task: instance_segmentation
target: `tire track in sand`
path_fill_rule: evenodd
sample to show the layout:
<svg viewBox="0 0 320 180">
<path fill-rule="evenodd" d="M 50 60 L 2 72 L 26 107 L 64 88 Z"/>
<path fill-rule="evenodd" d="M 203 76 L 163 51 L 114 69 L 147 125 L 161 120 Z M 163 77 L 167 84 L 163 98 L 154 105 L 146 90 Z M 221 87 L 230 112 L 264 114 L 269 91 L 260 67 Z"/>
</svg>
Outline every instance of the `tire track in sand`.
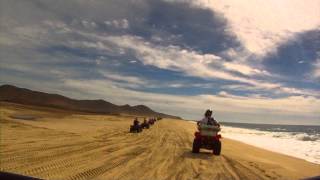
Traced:
<svg viewBox="0 0 320 180">
<path fill-rule="evenodd" d="M 226 160 L 225 156 L 221 155 L 221 160 L 223 161 L 222 164 L 224 167 L 235 180 L 240 180 L 240 178 L 236 171 L 235 170 L 232 165 L 231 166 L 227 160 Z"/>
<path fill-rule="evenodd" d="M 219 157 L 213 156 L 211 152 L 203 150 L 201 154 L 192 154 L 191 149 L 193 137 L 193 130 L 190 125 L 182 121 L 166 120 L 159 121 L 149 129 L 137 134 L 129 134 L 127 128 L 132 121 L 124 121 L 120 120 L 113 126 L 103 126 L 96 130 L 86 134 L 74 134 L 60 132 L 50 129 L 46 129 L 46 133 L 41 140 L 51 141 L 49 145 L 41 144 L 22 144 L 18 137 L 17 140 L 5 140 L 6 144 L 19 141 L 24 149 L 17 149 L 16 146 L 11 146 L 12 151 L 1 151 L 1 169 L 47 179 L 66 179 L 70 180 L 85 179 L 101 179 L 126 180 L 135 179 L 146 180 L 153 179 L 160 180 L 219 179 L 268 179 L 254 171 L 249 167 L 242 164 L 223 154 Z M 23 128 L 16 127 L 15 131 L 10 131 L 11 134 L 6 134 L 8 137 L 17 131 L 22 134 L 28 131 L 32 131 L 33 135 L 25 139 L 21 142 L 35 141 L 31 137 L 41 135 L 44 129 L 27 126 L 27 128 Z M 62 142 L 54 139 L 54 134 L 68 139 Z M 96 123 L 92 120 L 87 123 Z M 23 122 L 18 125 L 23 127 Z"/>
</svg>

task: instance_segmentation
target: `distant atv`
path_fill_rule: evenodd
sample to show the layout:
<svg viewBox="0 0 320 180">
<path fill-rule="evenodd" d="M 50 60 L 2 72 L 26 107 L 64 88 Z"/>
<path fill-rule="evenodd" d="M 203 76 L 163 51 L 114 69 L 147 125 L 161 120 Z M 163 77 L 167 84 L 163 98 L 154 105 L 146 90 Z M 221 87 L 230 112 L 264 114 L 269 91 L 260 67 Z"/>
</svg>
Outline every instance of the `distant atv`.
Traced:
<svg viewBox="0 0 320 180">
<path fill-rule="evenodd" d="M 153 119 L 149 119 L 148 123 L 151 125 L 153 125 L 155 122 L 155 120 Z"/>
<path fill-rule="evenodd" d="M 195 153 L 199 153 L 201 148 L 212 150 L 214 155 L 220 155 L 221 151 L 221 140 L 220 142 L 221 135 L 217 133 L 220 131 L 220 127 L 207 125 L 201 125 L 199 126 L 198 127 L 199 131 L 195 132 L 195 137 L 193 143 L 192 152 Z"/>
<path fill-rule="evenodd" d="M 130 133 L 138 133 L 142 132 L 142 128 L 141 125 L 131 125 L 130 128 Z"/>
<path fill-rule="evenodd" d="M 149 129 L 150 128 L 150 124 L 146 121 L 141 124 L 141 128 L 144 128 Z"/>
</svg>

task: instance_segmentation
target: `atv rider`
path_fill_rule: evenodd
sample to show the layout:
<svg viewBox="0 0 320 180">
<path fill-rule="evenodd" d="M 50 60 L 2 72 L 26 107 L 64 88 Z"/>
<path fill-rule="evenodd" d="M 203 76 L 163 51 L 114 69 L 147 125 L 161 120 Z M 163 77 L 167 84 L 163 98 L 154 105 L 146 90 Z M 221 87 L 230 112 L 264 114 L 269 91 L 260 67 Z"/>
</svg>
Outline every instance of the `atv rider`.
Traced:
<svg viewBox="0 0 320 180">
<path fill-rule="evenodd" d="M 136 117 L 133 122 L 133 126 L 139 126 L 139 123 L 141 122 L 139 122 L 137 117 Z"/>
<path fill-rule="evenodd" d="M 148 120 L 145 118 L 144 117 L 144 122 L 143 123 L 145 124 L 149 124 Z"/>
<path fill-rule="evenodd" d="M 208 109 L 208 111 L 207 109 L 204 115 L 205 117 L 201 120 L 197 122 L 197 124 L 198 126 L 202 124 L 205 125 L 210 125 L 220 127 L 220 125 L 212 116 L 212 111 Z"/>
</svg>

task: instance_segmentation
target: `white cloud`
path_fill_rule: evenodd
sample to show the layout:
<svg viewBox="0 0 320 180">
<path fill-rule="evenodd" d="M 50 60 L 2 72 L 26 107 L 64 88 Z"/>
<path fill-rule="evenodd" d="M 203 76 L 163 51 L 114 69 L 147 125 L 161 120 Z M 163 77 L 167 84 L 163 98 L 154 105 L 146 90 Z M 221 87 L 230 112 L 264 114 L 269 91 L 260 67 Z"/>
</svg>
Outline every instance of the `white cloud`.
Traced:
<svg viewBox="0 0 320 180">
<path fill-rule="evenodd" d="M 247 65 L 243 64 L 236 63 L 232 62 L 227 62 L 223 63 L 223 64 L 226 69 L 242 73 L 242 74 L 250 76 L 253 75 L 270 75 L 267 71 L 254 68 L 251 67 Z"/>
<path fill-rule="evenodd" d="M 101 58 L 100 60 L 99 58 L 95 60 L 97 65 L 100 65 L 102 61 L 101 62 Z"/>
<path fill-rule="evenodd" d="M 155 109 L 164 111 L 165 112 L 180 115 L 189 118 L 195 117 L 196 114 L 200 114 L 207 108 L 212 107 L 215 112 L 227 114 L 230 113 L 238 113 L 251 114 L 254 119 L 263 119 L 260 114 L 266 114 L 269 116 L 280 116 L 278 117 L 289 115 L 310 117 L 313 118 L 319 118 L 320 110 L 318 107 L 320 106 L 320 100 L 311 96 L 291 96 L 277 99 L 256 97 L 247 97 L 235 96 L 226 92 L 221 92 L 217 95 L 205 95 L 207 94 L 191 96 L 175 95 L 151 93 L 129 90 L 118 87 L 111 83 L 100 80 L 78 80 L 66 79 L 64 83 L 66 87 L 74 88 L 78 91 L 91 92 L 94 99 L 95 98 L 103 98 L 108 99 L 117 104 L 127 104 L 127 103 L 135 105 L 143 103 Z M 233 117 L 239 119 L 242 117 Z"/>
<path fill-rule="evenodd" d="M 149 42 L 145 42 L 142 38 L 134 36 L 129 36 L 112 36 L 104 37 L 103 39 L 125 49 L 129 49 L 134 50 L 136 54 L 136 58 L 145 64 L 155 66 L 159 68 L 168 69 L 185 73 L 186 75 L 199 77 L 207 79 L 211 79 L 211 78 L 227 80 L 248 84 L 257 88 L 258 89 L 262 89 L 275 90 L 284 93 L 293 93 L 312 95 L 312 92 L 290 88 L 290 90 L 279 83 L 268 82 L 254 79 L 237 76 L 227 71 L 228 70 L 236 71 L 246 75 L 260 75 L 265 76 L 270 74 L 266 71 L 253 68 L 247 65 L 230 62 L 226 62 L 218 56 L 211 54 L 200 54 L 194 51 L 189 51 L 176 46 L 170 46 L 164 47 L 155 45 Z"/>
<path fill-rule="evenodd" d="M 134 60 L 131 60 L 128 62 L 132 63 L 136 63 L 138 61 Z"/>
<path fill-rule="evenodd" d="M 102 44 L 106 44 L 114 49 L 104 49 L 111 53 L 119 53 L 119 49 L 125 53 L 127 51 L 134 52 L 136 59 L 147 65 L 151 65 L 160 68 L 181 72 L 189 76 L 200 77 L 206 79 L 219 79 L 232 81 L 246 84 L 253 87 L 252 89 L 258 89 L 271 90 L 277 93 L 282 93 L 311 95 L 315 95 L 313 91 L 293 88 L 284 86 L 281 84 L 268 81 L 259 80 L 255 79 L 253 75 L 259 75 L 260 77 L 271 76 L 268 72 L 262 69 L 258 69 L 245 64 L 241 64 L 236 62 L 227 62 L 220 57 L 213 54 L 201 54 L 195 51 L 182 49 L 180 47 L 171 45 L 167 46 L 161 46 L 145 41 L 142 37 L 125 35 L 121 36 L 101 36 L 94 34 L 79 32 L 78 33 L 94 40 L 99 40 Z M 229 71 L 235 71 L 248 76 L 246 77 L 236 75 Z"/>
<path fill-rule="evenodd" d="M 120 20 L 105 21 L 104 23 L 108 26 L 110 26 L 121 29 L 128 29 L 130 25 L 129 26 L 129 21 L 126 19 L 118 19 Z"/>
<path fill-rule="evenodd" d="M 21 41 L 20 45 L 30 46 L 31 43 L 34 43 L 41 46 L 41 43 L 50 44 L 61 43 L 76 48 L 93 48 L 109 54 L 110 55 L 120 55 L 126 53 L 127 49 L 135 53 L 137 59 L 141 61 L 143 64 L 155 66 L 159 68 L 168 69 L 181 72 L 189 76 L 193 76 L 208 79 L 220 79 L 243 83 L 256 89 L 266 89 L 280 91 L 283 93 L 296 94 L 305 94 L 309 95 L 314 92 L 285 87 L 280 84 L 266 81 L 256 80 L 252 76 L 258 75 L 263 76 L 267 76 L 270 74 L 262 69 L 258 69 L 249 65 L 232 62 L 226 62 L 220 57 L 213 54 L 201 54 L 195 51 L 186 50 L 176 46 L 161 46 L 145 41 L 141 38 L 136 36 L 130 36 L 126 35 L 122 36 L 104 36 L 93 33 L 86 33 L 80 30 L 71 29 L 70 27 L 60 22 L 46 21 L 43 23 L 51 28 L 68 29 L 70 32 L 84 36 L 87 41 L 61 41 L 57 38 L 50 38 L 52 42 L 46 40 L 51 37 L 48 33 L 48 29 L 41 26 L 19 27 L 12 30 L 13 34 L 9 36 L 12 40 Z M 244 77 L 236 75 L 229 71 L 235 71 L 250 77 Z M 103 61 L 99 59 L 94 61 L 99 66 Z M 27 44 L 24 38 L 28 37 L 29 40 Z M 43 40 L 36 39 L 43 36 Z M 63 35 L 59 39 L 65 39 Z M 317 71 L 315 71 L 315 75 L 317 75 Z"/>
<path fill-rule="evenodd" d="M 174 88 L 180 88 L 186 86 L 184 84 L 178 83 L 172 83 L 174 84 L 169 84 L 169 87 Z"/>
<path fill-rule="evenodd" d="M 214 78 L 237 81 L 245 82 L 250 84 L 250 81 L 246 79 L 235 76 L 230 73 L 224 71 L 220 69 L 223 61 L 220 57 L 212 54 L 199 54 L 198 52 L 185 50 L 177 46 L 159 46 L 146 42 L 142 39 L 138 37 L 132 36 L 110 36 L 103 39 L 113 43 L 118 46 L 122 48 L 131 49 L 135 51 L 137 58 L 143 63 L 147 65 L 152 65 L 160 68 L 183 72 L 188 75 L 192 76 L 196 76 L 209 79 Z"/>
<path fill-rule="evenodd" d="M 52 21 L 46 20 L 42 23 L 48 26 L 50 28 L 57 32 L 61 32 L 65 33 L 73 31 L 63 22 L 59 21 Z"/>
<path fill-rule="evenodd" d="M 230 98 L 236 99 L 234 98 L 242 99 L 247 98 L 242 96 L 237 96 L 229 93 L 225 91 L 220 91 L 217 95 L 221 97 Z"/>
<path fill-rule="evenodd" d="M 312 74 L 314 78 L 319 79 L 320 79 L 320 59 L 316 59 L 318 60 L 314 63 L 314 67 L 313 72 Z"/>
<path fill-rule="evenodd" d="M 81 23 L 85 28 L 96 28 L 97 26 L 98 25 L 94 22 L 93 21 L 91 22 L 84 20 L 82 20 Z"/>
<path fill-rule="evenodd" d="M 109 72 L 99 72 L 101 73 L 108 79 L 116 81 L 120 81 L 132 84 L 141 85 L 146 85 L 148 83 L 147 80 L 144 80 L 138 77 L 134 76 L 128 76 L 121 74 L 117 74 Z"/>
<path fill-rule="evenodd" d="M 256 86 L 250 86 L 242 84 L 225 85 L 221 86 L 221 88 L 226 90 L 241 91 L 255 92 L 259 92 L 263 91 L 267 92 L 268 95 L 271 95 L 270 91 L 272 91 L 272 94 L 277 95 L 277 94 L 294 95 L 292 94 L 299 95 L 306 95 L 319 97 L 320 91 L 316 90 L 304 89 L 300 89 L 289 87 L 282 86 L 281 84 L 275 84 L 269 83 L 271 84 L 265 83 L 265 84 Z"/>
<path fill-rule="evenodd" d="M 229 21 L 231 27 L 231 31 L 234 32 L 249 51 L 258 55 L 263 55 L 270 51 L 274 51 L 277 45 L 292 37 L 295 33 L 314 29 L 320 26 L 320 0 L 267 0 L 246 0 L 245 2 L 237 0 L 226 0 L 222 1 L 218 0 L 198 0 L 196 1 L 192 1 L 194 4 L 206 7 L 218 12 L 222 13 L 225 18 Z"/>
<path fill-rule="evenodd" d="M 70 46 L 74 48 L 89 49 L 94 49 L 99 51 L 108 52 L 109 55 L 115 55 L 124 54 L 124 53 L 123 49 L 118 47 L 113 47 L 115 46 L 105 43 L 104 43 L 98 40 L 86 41 L 75 41 L 71 40 L 73 41 L 67 41 L 63 42 Z"/>
<path fill-rule="evenodd" d="M 212 84 L 204 83 L 193 83 L 191 84 L 187 82 L 181 82 L 176 81 L 168 82 L 163 82 L 159 83 L 158 81 L 151 80 L 144 77 L 145 78 L 135 76 L 122 74 L 109 71 L 99 71 L 99 73 L 103 75 L 109 83 L 117 86 L 118 87 L 125 88 L 123 87 L 138 88 L 184 88 L 196 87 L 207 88 L 213 87 L 213 85 Z"/>
</svg>

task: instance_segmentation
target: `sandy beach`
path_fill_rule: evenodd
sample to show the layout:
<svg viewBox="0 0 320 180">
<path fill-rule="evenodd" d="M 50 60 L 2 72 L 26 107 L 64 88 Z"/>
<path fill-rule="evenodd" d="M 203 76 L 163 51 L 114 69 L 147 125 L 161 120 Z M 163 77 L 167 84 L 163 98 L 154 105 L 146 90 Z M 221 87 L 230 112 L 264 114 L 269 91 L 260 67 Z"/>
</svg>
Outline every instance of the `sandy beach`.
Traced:
<svg viewBox="0 0 320 180">
<path fill-rule="evenodd" d="M 173 179 L 181 180 L 196 179 L 277 179 L 298 179 L 320 175 L 320 165 L 311 163 L 304 160 L 280 154 L 228 139 L 222 138 L 222 156 L 213 156 L 210 151 L 202 150 L 200 154 L 192 154 L 191 149 L 195 128 L 194 124 L 183 120 L 163 119 L 149 129 L 137 134 L 128 133 L 133 116 L 111 116 L 105 115 L 83 114 L 47 108 L 42 108 L 5 103 L 1 103 L 0 160 L 1 171 L 10 172 L 47 179 L 111 179 L 115 180 L 150 179 L 158 180 Z"/>
</svg>

